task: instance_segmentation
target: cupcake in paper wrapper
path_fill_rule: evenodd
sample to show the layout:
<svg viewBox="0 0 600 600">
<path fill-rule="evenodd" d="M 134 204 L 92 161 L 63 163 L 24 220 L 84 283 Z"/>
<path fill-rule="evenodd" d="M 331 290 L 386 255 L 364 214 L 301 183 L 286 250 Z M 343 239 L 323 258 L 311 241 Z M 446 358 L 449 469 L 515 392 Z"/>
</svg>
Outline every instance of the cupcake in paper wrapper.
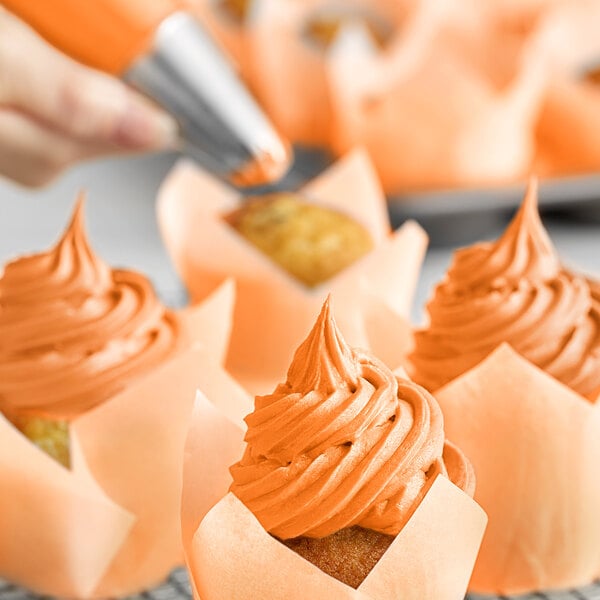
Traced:
<svg viewBox="0 0 600 600">
<path fill-rule="evenodd" d="M 541 590 L 569 589 L 586 585 L 600 577 L 600 559 L 597 542 L 600 531 L 600 483 L 594 473 L 600 457 L 600 412 L 596 406 L 526 360 L 507 345 L 503 345 L 477 366 L 435 392 L 445 416 L 446 431 L 470 457 L 477 475 L 476 501 L 487 511 L 489 522 L 470 586 L 473 591 L 485 593 L 517 594 Z"/>
<path fill-rule="evenodd" d="M 541 52 L 535 36 L 518 30 L 498 20 L 484 3 L 456 0 L 426 48 L 412 64 L 383 69 L 377 62 L 377 54 L 370 50 L 364 35 L 348 35 L 341 41 L 331 62 L 330 72 L 338 122 L 335 148 L 339 153 L 356 144 L 364 145 L 372 158 L 386 191 L 402 193 L 408 190 L 496 184 L 514 180 L 526 174 L 534 154 L 534 127 L 548 77 L 545 54 Z"/>
<path fill-rule="evenodd" d="M 402 69 L 419 61 L 434 35 L 446 7 L 446 2 L 426 0 L 422 2 L 377 0 L 373 1 L 328 2 L 318 1 L 281 3 L 276 0 L 259 0 L 249 30 L 249 52 L 252 58 L 250 78 L 259 98 L 281 131 L 291 139 L 299 143 L 332 147 L 336 137 L 336 125 L 339 119 L 330 69 L 339 41 L 347 32 L 360 29 L 373 44 L 373 58 L 369 68 L 389 71 L 396 68 Z M 362 79 L 370 77 L 370 72 L 362 69 L 359 55 L 348 53 L 345 57 Z"/>
<path fill-rule="evenodd" d="M 463 598 L 485 525 L 485 514 L 470 497 L 474 483 L 472 470 L 461 452 L 445 440 L 441 413 L 433 396 L 404 377 L 395 375 L 368 352 L 349 348 L 334 323 L 328 300 L 308 337 L 297 350 L 285 383 L 278 386 L 272 394 L 256 398 L 254 412 L 245 418 L 248 428 L 244 442 L 242 404 L 227 393 L 198 396 L 186 447 L 182 509 L 182 525 L 186 558 L 196 599 L 213 600 L 225 597 L 239 600 L 325 598 L 449 600 Z M 349 541 L 340 542 L 337 533 L 345 532 L 355 553 L 365 550 L 358 530 L 376 532 L 388 538 L 386 548 L 369 572 L 348 583 L 347 564 L 353 557 L 343 555 Z M 302 553 L 298 541 L 329 557 L 332 567 Z"/>
<path fill-rule="evenodd" d="M 447 274 L 427 306 L 429 323 L 415 334 L 415 348 L 410 358 L 413 379 L 434 392 L 443 410 L 447 434 L 471 458 L 477 478 L 476 501 L 488 512 L 489 522 L 470 585 L 473 591 L 508 595 L 549 589 L 568 589 L 586 585 L 600 577 L 600 555 L 597 542 L 600 532 L 600 480 L 594 475 L 600 456 L 600 415 L 597 404 L 600 387 L 600 297 L 597 283 L 565 267 L 560 261 L 537 213 L 536 186 L 533 181 L 520 210 L 499 241 L 479 244 L 457 251 Z"/>
<path fill-rule="evenodd" d="M 371 239 L 372 249 L 326 281 L 312 287 L 303 284 L 240 234 L 229 221 L 246 203 L 238 194 L 186 162 L 177 166 L 161 188 L 158 207 L 160 228 L 168 250 L 194 301 L 199 301 L 230 277 L 236 281 L 236 302 L 232 335 L 227 366 L 234 376 L 253 393 L 267 391 L 283 377 L 295 349 L 309 328 L 314 316 L 328 292 L 332 293 L 338 302 L 338 323 L 351 344 L 372 348 L 388 364 L 399 365 L 411 344 L 407 322 L 412 298 L 426 245 L 426 236 L 418 225 L 410 221 L 394 233 L 390 230 L 385 199 L 367 157 L 360 151 L 355 151 L 301 189 L 297 196 L 310 206 L 320 210 L 330 210 L 360 226 Z M 386 344 L 392 322 L 397 327 L 395 336 L 402 343 Z M 300 241 L 310 251 L 310 241 Z"/>
<path fill-rule="evenodd" d="M 44 595 L 78 598 L 125 596 L 159 583 L 182 559 L 179 516 L 184 442 L 196 388 L 207 378 L 225 377 L 218 366 L 226 351 L 233 300 L 233 285 L 226 283 L 198 307 L 175 313 L 161 306 L 146 278 L 132 271 L 111 269 L 91 251 L 83 227 L 83 205 L 81 201 L 65 234 L 55 247 L 44 253 L 26 256 L 7 264 L 0 280 L 0 483 L 3 491 L 0 504 L 0 577 Z M 67 441 L 68 466 L 64 466 L 36 446 L 14 424 L 34 419 L 50 428 L 59 420 L 68 428 L 68 440 L 56 436 L 50 442 L 61 445 Z M 35 439 L 40 445 L 49 440 Z"/>
<path fill-rule="evenodd" d="M 357 144 L 367 147 L 387 193 L 465 186 L 486 186 L 512 183 L 534 170 L 543 177 L 597 171 L 599 162 L 597 144 L 597 86 L 585 78 L 587 70 L 597 71 L 599 10 L 595 0 L 560 1 L 540 0 L 478 2 L 474 0 L 375 1 L 327 2 L 320 0 L 204 0 L 197 3 L 204 19 L 234 57 L 247 81 L 282 132 L 297 143 L 327 147 L 340 154 Z"/>
<path fill-rule="evenodd" d="M 537 144 L 536 171 L 545 176 L 551 176 L 597 172 L 600 168 L 600 146 L 598 142 L 600 127 L 600 42 L 597 33 L 600 22 L 600 5 L 592 0 L 581 0 L 577 2 L 558 3 L 545 13 L 539 27 L 539 35 L 552 59 L 553 74 L 551 84 L 548 88 L 536 128 Z"/>
</svg>

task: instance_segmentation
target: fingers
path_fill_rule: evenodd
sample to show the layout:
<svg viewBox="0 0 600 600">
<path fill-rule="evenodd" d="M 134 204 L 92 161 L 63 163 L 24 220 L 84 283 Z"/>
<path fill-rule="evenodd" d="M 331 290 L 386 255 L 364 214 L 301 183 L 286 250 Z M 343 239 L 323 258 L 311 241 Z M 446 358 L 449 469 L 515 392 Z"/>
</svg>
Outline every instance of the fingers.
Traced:
<svg viewBox="0 0 600 600">
<path fill-rule="evenodd" d="M 116 79 L 83 66 L 63 55 L 48 44 L 29 28 L 9 13 L 0 12 L 0 106 L 8 106 L 29 115 L 63 135 L 96 143 L 106 143 L 130 150 L 156 149 L 173 145 L 177 128 L 174 120 Z"/>
<path fill-rule="evenodd" d="M 116 150 L 107 144 L 82 142 L 47 128 L 20 113 L 9 111 L 0 111 L 0 175 L 6 176 L 23 185 L 36 187 L 47 184 L 53 179 L 67 166 L 75 161 Z"/>
</svg>

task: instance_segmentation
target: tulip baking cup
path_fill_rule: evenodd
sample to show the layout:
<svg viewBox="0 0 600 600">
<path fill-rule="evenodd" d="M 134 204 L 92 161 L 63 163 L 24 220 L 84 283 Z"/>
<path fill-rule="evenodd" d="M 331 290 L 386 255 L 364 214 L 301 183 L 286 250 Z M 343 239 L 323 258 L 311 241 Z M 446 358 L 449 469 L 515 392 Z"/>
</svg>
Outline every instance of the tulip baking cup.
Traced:
<svg viewBox="0 0 600 600">
<path fill-rule="evenodd" d="M 111 269 L 93 254 L 85 236 L 81 203 L 63 239 L 50 251 L 9 262 L 0 281 L 0 410 L 7 415 L 24 413 L 69 419 L 71 468 L 65 468 L 22 435 L 5 416 L 0 415 L 0 576 L 40 594 L 74 598 L 114 597 L 130 594 L 158 583 L 183 560 L 180 535 L 180 504 L 184 442 L 196 388 L 207 378 L 227 377 L 217 366 L 226 349 L 233 301 L 233 285 L 226 283 L 198 307 L 175 313 L 160 306 L 147 280 L 135 272 Z M 143 371 L 138 370 L 142 360 L 148 360 Z"/>
<path fill-rule="evenodd" d="M 600 40 L 597 33 L 600 22 L 600 5 L 593 0 L 582 0 L 578 2 L 558 3 L 547 11 L 539 27 L 541 40 L 552 56 L 553 73 L 552 82 L 546 93 L 536 130 L 537 142 L 536 172 L 544 176 L 580 173 L 596 173 L 600 168 L 600 146 L 598 133 L 600 129 Z"/>
<path fill-rule="evenodd" d="M 572 588 L 590 583 L 600 576 L 600 553 L 598 546 L 600 531 L 600 482 L 595 474 L 600 455 L 600 412 L 598 408 L 524 359 L 505 344 L 476 367 L 435 392 L 444 413 L 447 434 L 466 452 L 474 466 L 477 477 L 476 501 L 487 511 L 489 522 L 470 586 L 475 592 L 515 594 L 536 590 Z"/>
<path fill-rule="evenodd" d="M 600 479 L 595 475 L 600 456 L 600 415 L 597 400 L 600 389 L 600 296 L 597 284 L 563 267 L 537 214 L 536 185 L 532 183 L 520 211 L 499 241 L 479 244 L 458 251 L 444 281 L 438 286 L 428 306 L 430 324 L 415 334 L 415 350 L 411 357 L 413 378 L 434 391 L 444 413 L 447 435 L 461 447 L 473 463 L 477 478 L 476 501 L 488 512 L 489 522 L 470 586 L 477 592 L 508 594 L 583 586 L 600 577 Z"/>
<path fill-rule="evenodd" d="M 182 525 L 187 561 L 196 597 L 205 600 L 232 598 L 239 600 L 284 600 L 306 598 L 456 600 L 463 597 L 486 523 L 485 514 L 469 495 L 474 484 L 471 467 L 461 452 L 445 440 L 441 413 L 435 400 L 424 389 L 392 372 L 370 354 L 347 346 L 335 324 L 327 300 L 308 338 L 298 348 L 285 381 L 268 396 L 256 397 L 254 412 L 245 419 L 248 426 L 245 451 L 242 414 L 234 415 L 228 396 L 198 396 L 186 447 Z M 326 537 L 338 531 L 356 532 L 351 527 L 383 532 L 389 536 L 387 549 L 358 585 L 342 583 L 348 575 L 318 567 L 284 545 L 280 540 Z"/>
<path fill-rule="evenodd" d="M 242 384 L 253 393 L 266 391 L 283 377 L 295 349 L 303 338 L 326 295 L 331 292 L 339 305 L 338 321 L 344 334 L 353 345 L 372 348 L 387 364 L 397 365 L 401 362 L 410 344 L 407 323 L 412 298 L 426 246 L 426 235 L 417 224 L 410 222 L 391 234 L 385 200 L 370 163 L 362 151 L 355 151 L 300 191 L 299 195 L 308 202 L 337 211 L 352 218 L 370 234 L 374 247 L 372 251 L 328 281 L 314 288 L 309 288 L 296 280 L 264 254 L 241 237 L 225 220 L 227 215 L 244 205 L 237 193 L 187 163 L 179 164 L 161 188 L 158 207 L 160 228 L 168 250 L 194 301 L 200 301 L 230 277 L 236 281 L 236 302 L 233 328 L 227 367 Z M 396 344 L 386 344 L 391 324 L 396 326 Z M 388 318 L 392 313 L 401 319 Z"/>
</svg>

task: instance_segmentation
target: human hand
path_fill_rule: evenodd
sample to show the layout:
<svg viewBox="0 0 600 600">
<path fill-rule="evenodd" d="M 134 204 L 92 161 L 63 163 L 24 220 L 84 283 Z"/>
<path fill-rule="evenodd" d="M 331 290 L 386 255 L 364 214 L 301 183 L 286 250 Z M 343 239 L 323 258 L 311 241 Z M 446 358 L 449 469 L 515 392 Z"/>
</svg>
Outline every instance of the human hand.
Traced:
<svg viewBox="0 0 600 600">
<path fill-rule="evenodd" d="M 177 126 L 175 120 L 118 80 L 77 63 L 52 47 L 27 26 L 5 10 L 0 8 L 0 174 L 27 186 L 38 186 L 47 183 L 73 162 L 96 156 L 126 151 L 139 151 L 159 149 L 173 145 L 176 138 Z"/>
</svg>

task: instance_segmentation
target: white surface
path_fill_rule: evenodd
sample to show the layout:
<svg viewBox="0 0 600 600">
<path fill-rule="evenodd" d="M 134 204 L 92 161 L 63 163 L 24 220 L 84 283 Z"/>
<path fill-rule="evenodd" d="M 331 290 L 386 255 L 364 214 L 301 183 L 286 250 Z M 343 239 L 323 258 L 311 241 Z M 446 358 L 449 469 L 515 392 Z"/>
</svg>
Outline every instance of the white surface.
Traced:
<svg viewBox="0 0 600 600">
<path fill-rule="evenodd" d="M 100 255 L 113 266 L 132 267 L 149 275 L 164 298 L 169 302 L 181 302 L 183 298 L 181 285 L 161 244 L 155 221 L 154 205 L 158 186 L 176 159 L 171 155 L 158 155 L 140 158 L 116 159 L 88 164 L 73 169 L 50 187 L 37 191 L 26 190 L 0 181 L 0 265 L 11 257 L 24 253 L 47 249 L 63 231 L 78 192 L 86 189 L 88 193 L 87 222 L 93 245 Z M 551 220 L 547 222 L 552 238 L 565 261 L 579 269 L 600 274 L 600 224 Z M 420 321 L 424 301 L 429 295 L 431 288 L 445 272 L 450 258 L 451 249 L 437 248 L 429 250 L 417 295 L 414 316 Z M 496 236 L 505 225 L 499 222 Z"/>
</svg>

